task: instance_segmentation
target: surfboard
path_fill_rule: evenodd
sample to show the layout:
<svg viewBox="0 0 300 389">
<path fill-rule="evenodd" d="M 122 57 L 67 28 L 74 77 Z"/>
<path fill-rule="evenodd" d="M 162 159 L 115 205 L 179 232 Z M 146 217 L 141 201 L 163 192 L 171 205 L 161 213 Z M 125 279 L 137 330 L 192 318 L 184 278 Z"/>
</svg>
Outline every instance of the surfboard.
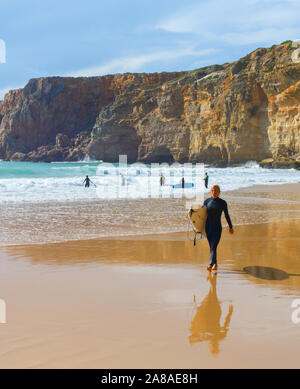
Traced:
<svg viewBox="0 0 300 389">
<path fill-rule="evenodd" d="M 190 188 L 194 187 L 194 183 L 185 183 L 184 186 L 184 188 Z M 182 184 L 181 183 L 179 184 L 172 185 L 172 188 L 182 188 Z"/>
<path fill-rule="evenodd" d="M 207 218 L 207 208 L 204 206 L 200 207 L 202 208 L 196 209 L 190 209 L 189 213 L 188 214 L 195 230 L 200 233 L 204 234 L 205 232 L 205 226 Z"/>
</svg>

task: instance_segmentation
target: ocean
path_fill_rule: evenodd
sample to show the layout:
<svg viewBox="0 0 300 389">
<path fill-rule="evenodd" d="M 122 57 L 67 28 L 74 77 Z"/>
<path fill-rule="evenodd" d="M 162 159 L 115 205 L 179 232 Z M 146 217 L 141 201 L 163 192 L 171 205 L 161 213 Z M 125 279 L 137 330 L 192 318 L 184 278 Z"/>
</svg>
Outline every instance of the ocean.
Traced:
<svg viewBox="0 0 300 389">
<path fill-rule="evenodd" d="M 195 201 L 200 202 L 209 194 L 203 183 L 204 171 L 208 173 L 209 185 L 218 184 L 230 205 L 231 196 L 235 205 L 233 218 L 236 224 L 252 223 L 253 216 L 245 217 L 246 213 L 239 211 L 245 202 L 245 198 L 239 198 L 232 191 L 257 185 L 274 185 L 300 182 L 300 171 L 293 169 L 263 169 L 255 162 L 251 161 L 240 167 L 214 168 L 201 165 L 159 164 L 146 165 L 142 164 L 123 165 L 106 163 L 101 161 L 85 161 L 73 163 L 41 163 L 0 161 L 0 213 L 1 217 L 0 238 L 0 245 L 47 243 L 104 237 L 143 234 L 178 232 L 186 229 L 188 203 Z M 266 195 L 259 202 L 262 207 L 282 206 L 287 200 L 293 210 L 293 199 L 270 198 Z M 193 183 L 195 187 L 187 189 L 174 189 L 172 185 L 180 183 L 183 176 L 186 183 Z M 92 181 L 90 188 L 85 188 L 83 184 L 86 174 Z M 254 201 L 257 207 L 257 198 L 249 195 L 245 209 Z M 165 177 L 165 186 L 161 187 L 159 183 L 161 172 Z"/>
</svg>

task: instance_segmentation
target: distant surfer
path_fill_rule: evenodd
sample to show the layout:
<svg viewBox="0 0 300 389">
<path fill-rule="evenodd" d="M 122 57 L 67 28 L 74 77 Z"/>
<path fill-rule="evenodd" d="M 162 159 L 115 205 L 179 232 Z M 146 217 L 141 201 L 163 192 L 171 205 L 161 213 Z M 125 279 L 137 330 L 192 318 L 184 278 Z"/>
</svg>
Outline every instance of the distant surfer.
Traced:
<svg viewBox="0 0 300 389">
<path fill-rule="evenodd" d="M 165 184 L 165 178 L 163 174 L 161 174 L 160 177 L 160 186 L 164 186 Z"/>
<path fill-rule="evenodd" d="M 185 187 L 185 183 L 184 176 L 181 181 L 181 187 L 184 188 Z"/>
<path fill-rule="evenodd" d="M 87 174 L 86 177 L 83 183 L 84 185 L 85 183 L 85 188 L 88 188 L 90 185 L 91 182 L 96 188 L 96 185 L 92 182 L 88 176 Z"/>
<path fill-rule="evenodd" d="M 207 271 L 216 270 L 217 268 L 217 247 L 221 238 L 222 231 L 221 216 L 224 210 L 225 217 L 229 226 L 229 230 L 232 235 L 234 231 L 229 214 L 226 201 L 219 197 L 220 193 L 220 187 L 217 185 L 213 185 L 210 191 L 211 197 L 204 201 L 204 205 L 207 209 L 207 218 L 205 228 L 207 239 L 209 243 L 210 249 L 210 262 L 208 267 L 207 265 Z"/>
<path fill-rule="evenodd" d="M 125 178 L 123 174 L 121 173 L 120 172 L 121 180 L 121 185 L 124 186 L 125 186 Z"/>
<path fill-rule="evenodd" d="M 208 188 L 208 181 L 209 177 L 206 171 L 205 174 L 204 179 L 205 187 Z"/>
</svg>

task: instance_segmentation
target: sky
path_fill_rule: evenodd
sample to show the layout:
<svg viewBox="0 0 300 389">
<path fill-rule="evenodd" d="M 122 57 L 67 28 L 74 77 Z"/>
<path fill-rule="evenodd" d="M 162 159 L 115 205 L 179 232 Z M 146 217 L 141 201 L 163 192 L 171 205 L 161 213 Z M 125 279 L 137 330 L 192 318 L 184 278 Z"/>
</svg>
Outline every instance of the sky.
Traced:
<svg viewBox="0 0 300 389">
<path fill-rule="evenodd" d="M 92 76 L 130 72 L 156 72 L 190 70 L 209 65 L 235 61 L 259 47 L 267 47 L 288 40 L 296 40 L 300 38 L 300 0 L 132 0 L 0 0 L 0 100 L 8 90 L 24 87 L 31 78 L 54 76 Z"/>
</svg>

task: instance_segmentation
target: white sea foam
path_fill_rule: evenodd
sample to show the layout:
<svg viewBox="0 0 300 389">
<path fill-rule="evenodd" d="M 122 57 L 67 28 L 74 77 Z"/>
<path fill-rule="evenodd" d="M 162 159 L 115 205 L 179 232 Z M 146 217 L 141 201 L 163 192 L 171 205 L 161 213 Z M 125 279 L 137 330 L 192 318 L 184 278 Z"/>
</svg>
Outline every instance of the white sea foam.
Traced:
<svg viewBox="0 0 300 389">
<path fill-rule="evenodd" d="M 0 165 L 0 203 L 15 202 L 20 203 L 24 202 L 75 201 L 92 201 L 97 199 L 138 198 L 180 197 L 184 195 L 179 189 L 173 189 L 171 185 L 180 183 L 182 177 L 185 176 L 185 181 L 194 183 L 194 188 L 190 190 L 185 189 L 185 193 L 201 191 L 207 192 L 208 188 L 204 190 L 202 171 L 197 172 L 195 167 L 179 165 L 167 166 L 166 164 L 152 166 L 140 164 L 121 166 L 105 163 L 98 164 L 84 162 L 73 164 L 67 163 L 45 164 L 27 164 L 5 163 L 4 167 Z M 209 167 L 205 169 L 209 176 L 209 187 L 214 184 L 218 184 L 223 192 L 259 184 L 269 185 L 300 182 L 300 171 L 293 169 L 267 169 L 259 167 L 256 162 L 251 161 L 240 167 L 218 168 Z M 84 188 L 83 181 L 87 173 L 96 187 L 92 184 L 89 188 Z M 166 186 L 160 188 L 159 177 L 162 172 L 166 178 Z M 123 186 L 121 173 L 124 178 Z"/>
</svg>

